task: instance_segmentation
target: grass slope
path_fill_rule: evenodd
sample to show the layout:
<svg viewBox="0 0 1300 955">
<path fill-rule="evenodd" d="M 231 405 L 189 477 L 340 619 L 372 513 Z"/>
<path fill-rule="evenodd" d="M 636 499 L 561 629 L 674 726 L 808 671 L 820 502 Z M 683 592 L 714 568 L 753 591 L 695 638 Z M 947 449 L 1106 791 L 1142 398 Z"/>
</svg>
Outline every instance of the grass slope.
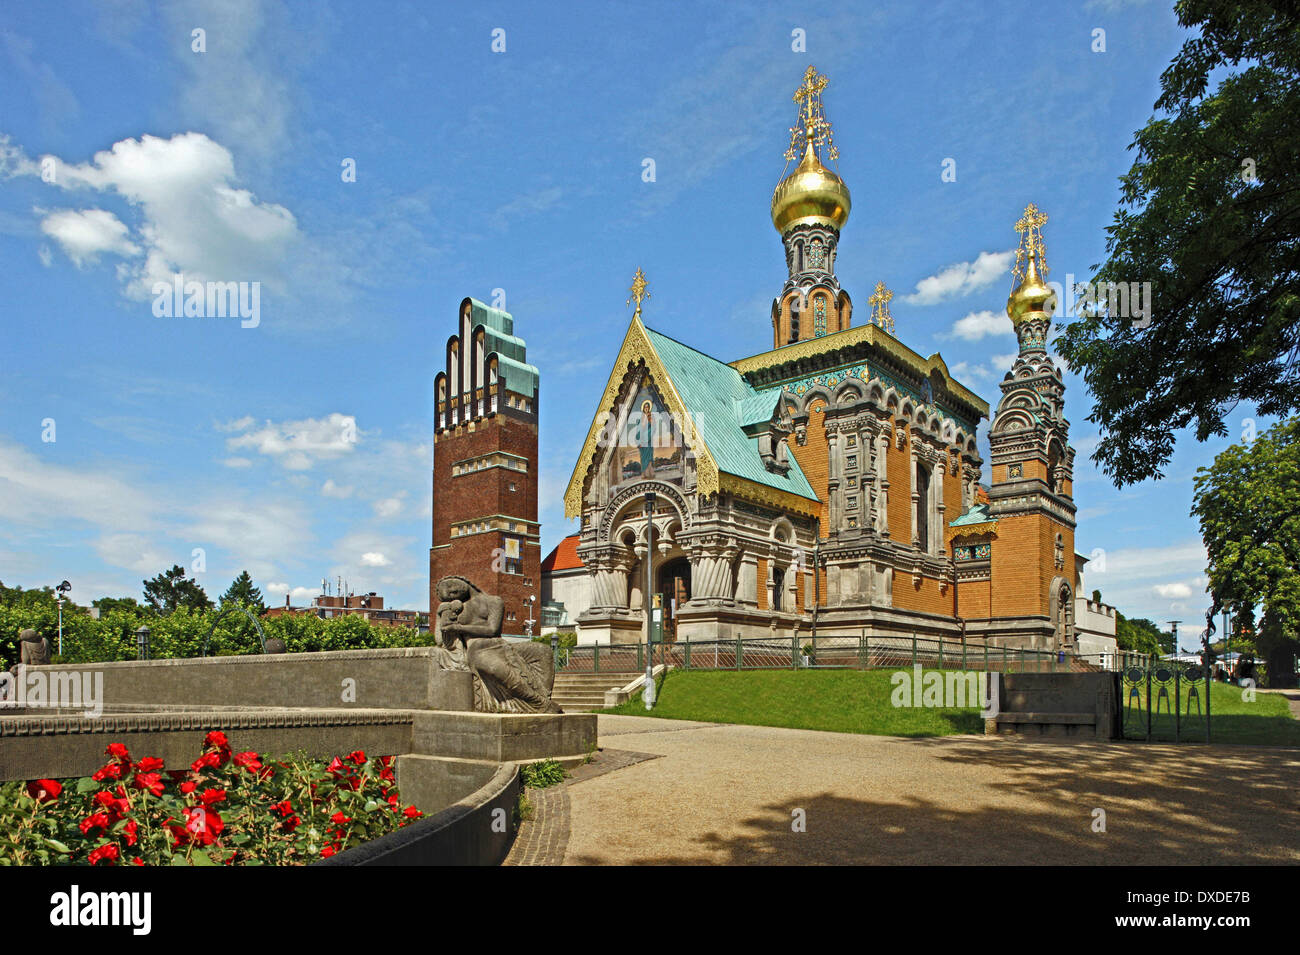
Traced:
<svg viewBox="0 0 1300 955">
<path fill-rule="evenodd" d="M 984 732 L 977 708 L 947 709 L 891 706 L 890 697 L 893 688 L 888 670 L 693 670 L 672 672 L 662 682 L 652 715 L 665 718 L 909 737 L 921 737 Z M 640 697 L 603 712 L 630 715 L 647 715 Z"/>
<path fill-rule="evenodd" d="M 1279 694 L 1256 692 L 1254 702 L 1244 701 L 1242 688 L 1222 683 L 1213 683 L 1211 700 L 1211 734 L 1213 743 L 1300 746 L 1300 721 L 1291 716 L 1286 699 Z M 1205 737 L 1204 723 L 1194 701 L 1188 717 L 1187 685 L 1180 688 L 1180 740 L 1187 742 L 1203 742 Z M 1152 740 L 1168 742 L 1174 740 L 1173 691 L 1172 685 L 1169 689 L 1169 703 L 1160 702 L 1160 712 L 1152 717 L 1153 730 Z M 1142 696 L 1137 711 L 1125 707 L 1125 737 L 1129 739 L 1145 739 L 1145 696 Z M 1199 684 L 1198 689 L 1202 707 L 1204 703 L 1204 684 Z M 1156 689 L 1153 693 L 1153 712 L 1158 701 Z"/>
<path fill-rule="evenodd" d="M 984 732 L 977 708 L 947 709 L 915 707 L 897 708 L 891 705 L 892 670 L 705 670 L 673 671 L 660 681 L 658 701 L 651 715 L 664 718 L 908 737 L 938 736 Z M 1291 717 L 1286 699 L 1277 694 L 1257 693 L 1253 702 L 1245 701 L 1240 687 L 1217 683 L 1212 686 L 1212 741 L 1216 744 L 1300 746 L 1300 720 Z M 1203 742 L 1205 727 L 1193 704 L 1191 717 L 1183 716 L 1180 737 L 1184 743 Z M 1163 705 L 1153 720 L 1153 740 L 1172 741 L 1175 723 Z M 1140 714 L 1126 710 L 1125 734 L 1128 739 L 1145 740 L 1145 701 Z M 601 712 L 628 715 L 648 715 L 638 695 L 629 702 Z M 1181 710 L 1187 712 L 1186 685 L 1182 686 Z M 1204 684 L 1199 689 L 1203 704 Z"/>
</svg>

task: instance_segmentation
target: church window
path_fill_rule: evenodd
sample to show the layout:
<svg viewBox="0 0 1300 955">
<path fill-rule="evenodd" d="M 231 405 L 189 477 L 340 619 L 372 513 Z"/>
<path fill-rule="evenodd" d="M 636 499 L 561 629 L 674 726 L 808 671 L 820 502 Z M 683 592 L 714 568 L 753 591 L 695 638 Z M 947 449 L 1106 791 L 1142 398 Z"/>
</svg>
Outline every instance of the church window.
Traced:
<svg viewBox="0 0 1300 955">
<path fill-rule="evenodd" d="M 916 506 L 916 521 L 918 545 L 920 549 L 924 551 L 928 550 L 929 522 L 930 472 L 918 461 L 916 473 L 916 484 L 918 500 Z"/>
<path fill-rule="evenodd" d="M 848 455 L 846 459 L 846 466 L 850 469 L 855 469 L 857 466 L 857 455 Z"/>
<path fill-rule="evenodd" d="M 814 299 L 814 337 L 821 337 L 827 335 L 827 321 L 826 317 L 827 303 L 825 294 L 818 294 Z"/>
</svg>

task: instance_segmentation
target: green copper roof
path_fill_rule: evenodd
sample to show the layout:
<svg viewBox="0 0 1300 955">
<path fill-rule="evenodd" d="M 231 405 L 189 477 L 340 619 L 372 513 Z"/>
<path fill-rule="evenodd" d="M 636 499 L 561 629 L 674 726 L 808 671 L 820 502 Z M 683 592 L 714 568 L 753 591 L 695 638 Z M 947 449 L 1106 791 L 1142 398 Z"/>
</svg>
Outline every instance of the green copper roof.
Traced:
<svg viewBox="0 0 1300 955">
<path fill-rule="evenodd" d="M 738 422 L 742 428 L 765 424 L 773 418 L 776 408 L 781 389 L 758 391 L 747 397 L 734 400 L 735 409 Z"/>
<path fill-rule="evenodd" d="M 742 429 L 738 415 L 741 408 L 750 417 L 759 413 L 754 410 L 765 405 L 768 419 L 776 407 L 777 393 L 760 394 L 732 367 L 647 327 L 646 333 L 719 469 L 723 472 L 814 501 L 819 500 L 792 454 L 789 458 L 790 468 L 785 475 L 769 471 L 760 457 L 757 439 L 748 437 Z"/>
<path fill-rule="evenodd" d="M 987 505 L 978 502 L 957 518 L 950 522 L 948 526 L 953 527 L 985 523 L 996 522 L 996 518 L 991 517 Z"/>
<path fill-rule="evenodd" d="M 498 359 L 498 374 L 508 390 L 530 397 L 536 397 L 539 375 L 538 369 L 526 362 L 526 343 L 513 335 L 513 318 L 509 313 L 486 305 L 470 297 L 471 315 L 471 340 L 480 328 L 484 331 L 484 351 L 486 356 L 496 355 Z"/>
</svg>

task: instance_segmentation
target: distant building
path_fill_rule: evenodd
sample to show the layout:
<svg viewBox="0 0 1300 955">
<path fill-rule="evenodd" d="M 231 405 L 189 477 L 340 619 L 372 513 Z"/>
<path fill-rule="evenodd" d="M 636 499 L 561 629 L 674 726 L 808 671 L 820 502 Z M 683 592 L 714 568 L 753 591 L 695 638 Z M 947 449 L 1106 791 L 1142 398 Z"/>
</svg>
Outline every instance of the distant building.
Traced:
<svg viewBox="0 0 1300 955">
<path fill-rule="evenodd" d="M 574 534 L 563 539 L 541 563 L 542 634 L 560 631 L 580 633 L 579 616 L 589 608 L 592 597 L 588 571 L 577 552 L 580 535 Z"/>
<path fill-rule="evenodd" d="M 361 616 L 370 623 L 389 626 L 411 627 L 426 633 L 428 629 L 428 615 L 419 611 L 384 608 L 384 598 L 373 592 L 363 594 L 350 594 L 346 596 L 321 594 L 314 597 L 311 605 L 303 607 L 293 607 L 287 594 L 284 607 L 271 607 L 266 611 L 266 616 L 295 615 L 311 615 L 326 619 L 351 615 Z"/>
</svg>

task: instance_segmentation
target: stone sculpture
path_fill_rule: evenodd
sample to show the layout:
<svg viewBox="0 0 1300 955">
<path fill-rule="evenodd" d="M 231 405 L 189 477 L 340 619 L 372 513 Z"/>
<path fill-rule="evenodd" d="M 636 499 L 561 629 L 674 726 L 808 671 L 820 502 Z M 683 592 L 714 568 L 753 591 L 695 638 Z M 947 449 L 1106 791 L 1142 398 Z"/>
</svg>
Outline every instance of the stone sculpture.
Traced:
<svg viewBox="0 0 1300 955">
<path fill-rule="evenodd" d="M 49 665 L 51 661 L 50 644 L 48 640 L 38 635 L 34 629 L 25 629 L 20 632 L 20 664 L 25 665 L 40 666 Z"/>
<path fill-rule="evenodd" d="M 447 576 L 439 580 L 436 590 L 439 600 L 437 629 L 444 668 L 470 671 L 474 676 L 475 709 L 481 712 L 502 713 L 562 713 L 550 696 L 554 680 L 554 661 L 549 647 L 533 642 L 511 643 L 501 637 L 505 602 L 499 597 L 485 593 L 463 576 Z"/>
</svg>

